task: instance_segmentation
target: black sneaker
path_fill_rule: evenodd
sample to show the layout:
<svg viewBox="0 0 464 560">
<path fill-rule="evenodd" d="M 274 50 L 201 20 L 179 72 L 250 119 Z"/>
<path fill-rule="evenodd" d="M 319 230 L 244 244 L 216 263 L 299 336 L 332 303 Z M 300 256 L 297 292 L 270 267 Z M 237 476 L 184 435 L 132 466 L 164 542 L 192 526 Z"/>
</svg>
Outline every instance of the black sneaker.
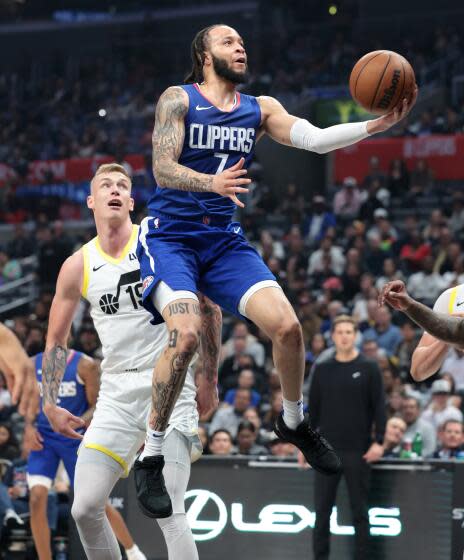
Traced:
<svg viewBox="0 0 464 560">
<path fill-rule="evenodd" d="M 324 474 L 330 475 L 339 473 L 341 469 L 341 461 L 328 441 L 310 427 L 309 416 L 306 414 L 304 420 L 299 424 L 295 430 L 288 428 L 284 421 L 282 412 L 275 422 L 274 431 L 280 438 L 295 445 L 303 454 L 307 462 L 311 465 L 313 469 Z"/>
<path fill-rule="evenodd" d="M 172 515 L 172 506 L 170 497 L 166 489 L 163 475 L 164 459 L 162 455 L 144 457 L 143 461 L 136 460 L 134 464 L 134 477 L 138 504 L 143 513 L 150 518 L 165 518 Z"/>
</svg>

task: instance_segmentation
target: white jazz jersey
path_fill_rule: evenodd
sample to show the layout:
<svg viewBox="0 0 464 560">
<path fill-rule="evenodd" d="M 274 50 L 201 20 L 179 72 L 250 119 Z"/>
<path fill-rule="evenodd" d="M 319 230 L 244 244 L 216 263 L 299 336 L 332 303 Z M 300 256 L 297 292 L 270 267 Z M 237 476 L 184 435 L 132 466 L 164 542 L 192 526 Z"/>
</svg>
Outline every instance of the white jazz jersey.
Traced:
<svg viewBox="0 0 464 560">
<path fill-rule="evenodd" d="M 434 305 L 433 310 L 437 312 L 445 313 L 451 315 L 460 314 L 464 314 L 464 283 L 459 285 L 445 290 L 437 299 Z"/>
<path fill-rule="evenodd" d="M 109 256 L 102 250 L 97 236 L 83 246 L 84 272 L 82 296 L 90 302 L 90 313 L 101 342 L 103 355 L 102 370 L 102 391 L 119 381 L 105 383 L 105 379 L 114 374 L 134 374 L 151 372 L 168 340 L 166 324 L 151 325 L 152 316 L 141 304 L 142 283 L 140 277 L 140 268 L 136 253 L 138 226 L 134 225 L 131 237 L 118 259 Z M 171 416 L 170 424 L 183 424 L 186 420 L 185 416 L 196 415 L 196 389 L 192 368 L 189 367 L 184 385 Z M 146 398 L 151 401 L 151 390 Z M 191 432 L 191 421 L 187 430 Z M 132 385 L 137 383 L 132 379 Z"/>
</svg>

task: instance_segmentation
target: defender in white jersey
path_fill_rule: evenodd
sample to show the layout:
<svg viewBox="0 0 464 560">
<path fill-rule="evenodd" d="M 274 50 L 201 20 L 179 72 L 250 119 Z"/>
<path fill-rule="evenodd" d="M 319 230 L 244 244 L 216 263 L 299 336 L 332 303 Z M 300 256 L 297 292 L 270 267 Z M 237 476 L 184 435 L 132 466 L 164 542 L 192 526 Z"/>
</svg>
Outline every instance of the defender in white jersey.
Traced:
<svg viewBox="0 0 464 560">
<path fill-rule="evenodd" d="M 412 356 L 411 371 L 411 376 L 417 381 L 422 381 L 428 378 L 437 372 L 442 365 L 449 351 L 450 345 L 436 338 L 427 332 L 424 332 Z M 433 307 L 433 311 L 455 316 L 464 316 L 464 284 L 459 285 L 445 290 L 437 299 Z"/>
<path fill-rule="evenodd" d="M 133 200 L 130 196 L 131 182 L 123 167 L 114 164 L 101 165 L 92 181 L 88 205 L 94 212 L 98 235 L 64 263 L 57 282 L 56 294 L 51 308 L 46 349 L 43 360 L 44 409 L 54 430 L 71 437 L 81 437 L 75 430 L 80 420 L 55 404 L 66 352 L 66 342 L 81 295 L 90 302 L 92 319 L 101 341 L 104 356 L 100 392 L 92 422 L 83 439 L 76 468 L 75 493 L 72 511 L 88 558 L 93 560 L 120 559 L 119 548 L 103 511 L 110 493 L 119 477 L 126 476 L 145 437 L 149 411 L 151 406 L 151 384 L 153 367 L 168 339 L 165 325 L 151 325 L 151 316 L 140 304 L 142 288 L 138 261 L 135 254 L 139 228 L 131 223 L 129 213 L 133 206 Z M 190 367 L 183 388 L 176 403 L 163 449 L 166 463 L 157 465 L 164 473 L 172 507 L 168 517 L 158 521 L 164 533 L 170 559 L 198 559 L 196 547 L 185 516 L 184 497 L 190 472 L 190 462 L 201 454 L 201 445 L 198 436 L 198 418 L 195 381 Z M 216 384 L 221 322 L 220 309 L 203 299 L 205 337 L 202 341 L 209 353 L 203 357 L 202 403 L 215 403 L 217 396 Z"/>
</svg>

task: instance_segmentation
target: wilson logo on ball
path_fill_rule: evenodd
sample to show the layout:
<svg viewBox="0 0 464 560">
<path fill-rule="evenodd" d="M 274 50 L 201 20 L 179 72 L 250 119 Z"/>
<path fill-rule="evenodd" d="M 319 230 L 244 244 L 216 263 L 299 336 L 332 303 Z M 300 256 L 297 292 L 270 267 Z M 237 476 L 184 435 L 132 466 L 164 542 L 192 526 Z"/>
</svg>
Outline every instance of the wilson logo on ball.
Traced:
<svg viewBox="0 0 464 560">
<path fill-rule="evenodd" d="M 378 102 L 378 107 L 384 109 L 388 108 L 392 100 L 395 95 L 400 80 L 401 72 L 400 70 L 395 70 L 393 73 L 391 84 L 389 87 L 384 90 L 384 94 L 379 103 Z"/>
</svg>

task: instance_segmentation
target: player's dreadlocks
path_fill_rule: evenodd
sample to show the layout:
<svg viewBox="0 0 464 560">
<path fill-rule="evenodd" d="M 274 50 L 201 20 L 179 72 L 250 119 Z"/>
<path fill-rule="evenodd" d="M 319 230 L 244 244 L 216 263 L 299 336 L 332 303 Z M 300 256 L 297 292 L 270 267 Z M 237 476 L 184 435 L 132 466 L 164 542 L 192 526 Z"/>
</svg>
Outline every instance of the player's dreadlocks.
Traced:
<svg viewBox="0 0 464 560">
<path fill-rule="evenodd" d="M 190 73 L 184 78 L 184 83 L 201 83 L 204 81 L 203 68 L 205 54 L 208 44 L 208 35 L 210 30 L 222 24 L 214 24 L 199 31 L 195 36 L 191 44 L 191 48 L 192 68 Z"/>
</svg>

